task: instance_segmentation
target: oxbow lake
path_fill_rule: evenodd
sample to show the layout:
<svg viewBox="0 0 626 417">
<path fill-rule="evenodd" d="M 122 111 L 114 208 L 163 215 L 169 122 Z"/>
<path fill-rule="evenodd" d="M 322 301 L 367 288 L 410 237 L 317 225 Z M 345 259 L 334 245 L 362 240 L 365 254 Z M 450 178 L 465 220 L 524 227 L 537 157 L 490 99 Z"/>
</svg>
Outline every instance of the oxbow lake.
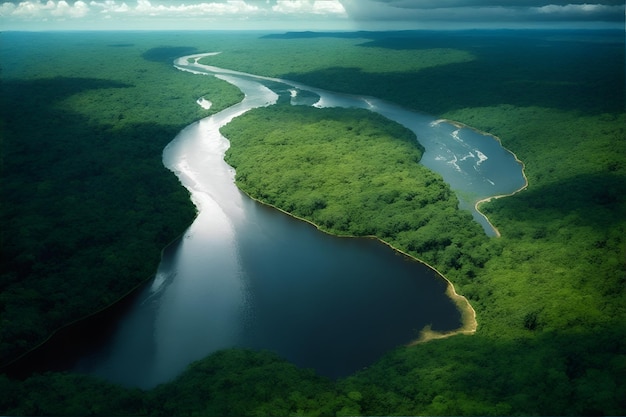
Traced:
<svg viewBox="0 0 626 417">
<path fill-rule="evenodd" d="M 441 174 L 460 197 L 460 206 L 472 211 L 487 233 L 495 233 L 486 219 L 474 210 L 474 203 L 481 198 L 514 192 L 525 184 L 520 163 L 493 138 L 374 98 L 337 94 L 284 80 L 256 76 L 199 64 L 202 54 L 180 58 L 174 63 L 179 69 L 202 75 L 214 75 L 235 85 L 246 94 L 242 102 L 185 128 L 164 150 L 163 161 L 190 191 L 199 215 L 181 239 L 166 250 L 154 279 L 139 295 L 107 340 L 79 359 L 72 369 L 126 385 L 148 388 L 175 378 L 192 362 L 221 349 L 236 347 L 272 350 L 300 367 L 313 368 L 319 373 L 333 378 L 346 376 L 375 362 L 386 352 L 415 340 L 426 325 L 437 331 L 450 331 L 461 327 L 461 314 L 446 293 L 448 282 L 430 268 L 395 251 L 374 239 L 338 238 L 321 232 L 311 225 L 249 199 L 234 186 L 234 170 L 222 160 L 229 142 L 218 133 L 221 126 L 251 108 L 275 104 L 280 94 L 288 96 L 294 105 L 313 105 L 319 107 L 358 107 L 373 110 L 412 129 L 426 149 L 421 163 Z"/>
</svg>

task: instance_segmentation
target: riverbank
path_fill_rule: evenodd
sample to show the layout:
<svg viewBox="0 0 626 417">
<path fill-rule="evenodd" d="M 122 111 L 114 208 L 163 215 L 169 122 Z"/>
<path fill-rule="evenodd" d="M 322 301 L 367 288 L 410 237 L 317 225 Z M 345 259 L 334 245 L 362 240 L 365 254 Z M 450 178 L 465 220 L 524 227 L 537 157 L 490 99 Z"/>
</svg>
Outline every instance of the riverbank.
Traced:
<svg viewBox="0 0 626 417">
<path fill-rule="evenodd" d="M 325 229 L 321 226 L 310 220 L 296 215 L 281 208 L 266 202 L 251 195 L 241 188 L 238 188 L 251 199 L 259 203 L 272 208 L 300 221 L 306 222 L 322 232 L 335 237 L 341 238 L 358 239 L 362 238 L 369 239 L 374 239 L 412 260 L 420 263 L 426 266 L 436 273 L 438 277 L 447 283 L 445 294 L 454 302 L 461 316 L 461 327 L 453 331 L 444 332 L 434 331 L 428 326 L 422 329 L 417 339 L 410 341 L 407 345 L 412 346 L 417 344 L 461 334 L 471 335 L 477 331 L 478 325 L 476 314 L 474 309 L 466 298 L 455 291 L 454 284 L 432 265 L 396 247 L 390 243 L 374 235 L 359 236 L 353 235 L 341 235 L 333 233 Z"/>
<path fill-rule="evenodd" d="M 507 152 L 513 156 L 514 160 L 522 166 L 522 176 L 524 180 L 524 185 L 518 189 L 510 193 L 491 196 L 474 203 L 474 209 L 483 217 L 493 230 L 496 236 L 501 236 L 500 231 L 494 226 L 486 215 L 479 210 L 479 205 L 483 202 L 496 198 L 512 195 L 526 188 L 529 183 L 524 172 L 524 165 L 514 153 L 503 147 L 500 138 L 472 127 L 456 121 L 445 119 L 437 119 L 434 124 L 446 122 L 458 128 L 466 128 L 485 136 L 489 136 L 497 141 L 500 146 Z M 472 333 L 476 331 L 477 325 L 475 312 L 465 297 L 458 295 L 450 280 L 449 280 L 431 265 L 424 261 L 413 256 L 411 258 L 423 263 L 438 273 L 441 277 L 447 281 L 450 288 L 450 298 L 454 300 L 457 307 L 463 314 L 463 325 L 458 332 L 464 333 Z M 225 70 L 200 64 L 198 60 L 207 56 L 216 55 L 216 53 L 209 53 L 183 57 L 177 60 L 175 64 L 183 64 L 197 66 L 198 71 L 188 68 L 182 68 L 177 65 L 177 68 L 200 74 L 208 72 L 219 71 L 225 71 L 229 73 L 254 77 L 261 80 L 269 80 L 277 82 L 282 82 L 292 86 L 296 84 L 289 81 L 240 73 L 236 71 Z M 435 335 L 432 331 L 425 329 L 422 336 L 417 339 L 421 341 L 430 340 L 436 337 L 447 337 L 444 333 Z M 303 219 L 302 217 L 287 211 L 284 212 L 298 219 L 307 221 L 314 225 L 318 229 L 326 231 L 320 224 L 313 221 Z M 383 240 L 376 237 L 380 241 L 393 248 L 394 250 L 399 251 L 397 247 Z M 271 207 L 278 208 L 277 206 L 265 201 L 258 200 Z M 365 103 L 371 108 L 372 104 L 365 100 Z M 358 102 L 358 98 L 354 97 L 351 100 Z M 250 193 L 246 191 L 246 194 L 251 197 Z M 319 93 L 322 90 L 315 90 Z"/>
<path fill-rule="evenodd" d="M 64 359 L 57 359 L 57 364 L 51 368 L 50 356 L 66 356 L 71 360 L 85 353 L 81 349 L 92 342 L 88 336 L 94 327 L 99 334 L 101 327 L 108 327 L 113 323 L 117 323 L 119 319 L 149 282 L 154 279 L 155 274 L 151 274 L 128 291 L 109 304 L 85 316 L 76 319 L 52 331 L 47 338 L 19 356 L 4 364 L 0 365 L 0 373 L 5 373 L 14 378 L 24 379 L 34 373 L 54 371 L 64 371 L 73 365 L 64 363 Z M 173 239 L 161 250 L 160 259 L 162 260 L 166 252 L 179 242 L 184 235 L 184 231 L 177 237 Z M 71 344 L 66 343 L 65 339 L 71 339 Z M 49 351 L 55 352 L 54 355 L 49 355 Z M 74 352 L 69 354 L 68 350 Z"/>
<path fill-rule="evenodd" d="M 426 327 L 413 343 L 420 343 L 437 338 L 448 337 L 457 333 L 473 334 L 477 328 L 476 312 L 465 297 L 458 294 L 452 282 L 430 264 L 401 250 L 396 246 L 374 235 L 365 235 L 369 237 L 375 238 L 395 250 L 404 254 L 414 260 L 420 262 L 433 270 L 448 283 L 447 292 L 450 299 L 454 302 L 462 316 L 462 326 L 454 332 L 434 332 Z M 505 151 L 513 155 L 516 162 L 522 164 L 522 175 L 524 179 L 524 185 L 511 193 L 492 196 L 480 200 L 474 204 L 474 209 L 484 218 L 494 231 L 496 236 L 500 236 L 499 230 L 495 227 L 484 213 L 480 212 L 478 208 L 481 202 L 514 194 L 526 188 L 528 183 L 524 170 L 524 165 L 514 153 L 503 147 L 500 138 L 459 122 L 446 119 L 439 119 L 432 123 L 446 122 L 458 128 L 467 128 L 482 135 L 493 137 Z M 183 57 L 176 61 L 176 68 L 200 74 L 217 70 L 254 77 L 260 79 L 267 80 L 270 78 L 238 73 L 236 71 L 224 70 L 199 64 L 199 60 L 204 57 L 217 54 L 209 53 Z M 320 224 L 282 209 L 271 203 L 255 198 L 246 190 L 241 189 L 251 198 L 279 210 L 297 219 L 307 221 L 318 229 L 330 234 L 337 235 L 325 229 Z M 180 68 L 182 64 L 197 66 L 199 71 L 189 68 Z M 270 79 L 277 82 L 284 82 L 288 85 L 294 84 L 286 80 Z M 366 104 L 372 106 L 366 99 Z"/>
<path fill-rule="evenodd" d="M 496 199 L 512 196 L 528 188 L 529 183 L 525 171 L 525 165 L 523 161 L 519 159 L 514 152 L 504 146 L 501 139 L 495 135 L 457 121 L 443 118 L 444 119 L 437 119 L 433 124 L 447 123 L 460 129 L 464 128 L 469 129 L 478 133 L 481 135 L 490 137 L 497 141 L 503 149 L 512 155 L 517 163 L 519 163 L 522 167 L 521 171 L 524 183 L 520 188 L 510 193 L 491 196 L 476 201 L 473 208 L 481 215 L 494 231 L 497 237 L 501 237 L 501 234 L 499 230 L 490 220 L 487 215 L 482 212 L 479 208 L 481 204 Z"/>
</svg>

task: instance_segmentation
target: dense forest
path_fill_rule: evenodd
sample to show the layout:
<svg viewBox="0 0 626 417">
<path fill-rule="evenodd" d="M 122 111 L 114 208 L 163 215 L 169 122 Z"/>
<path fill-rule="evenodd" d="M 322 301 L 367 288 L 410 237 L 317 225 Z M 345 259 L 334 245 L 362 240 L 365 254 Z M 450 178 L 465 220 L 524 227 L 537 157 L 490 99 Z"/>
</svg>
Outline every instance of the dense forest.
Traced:
<svg viewBox="0 0 626 417">
<path fill-rule="evenodd" d="M 623 32 L 486 32 L 475 31 L 273 35 L 173 34 L 2 34 L 2 198 L 1 359 L 5 363 L 39 343 L 56 328 L 113 302 L 153 274 L 161 248 L 183 231 L 194 215 L 186 193 L 160 162 L 161 150 L 183 125 L 241 99 L 237 91 L 219 80 L 176 72 L 171 66 L 172 58 L 196 51 L 228 51 L 210 58 L 212 65 L 291 79 L 327 89 L 376 96 L 416 110 L 459 121 L 495 135 L 524 162 L 530 187 L 520 194 L 486 203 L 481 208 L 502 233 L 501 238 L 486 238 L 468 213 L 457 211 L 450 191 L 433 173 L 414 165 L 422 151 L 404 129 L 361 111 L 336 111 L 280 106 L 250 112 L 224 129 L 234 142 L 228 158 L 237 168 L 237 183 L 249 193 L 339 234 L 375 234 L 433 265 L 445 274 L 476 310 L 479 327 L 475 336 L 457 336 L 394 350 L 373 365 L 345 379 L 331 381 L 290 364 L 270 353 L 235 349 L 219 352 L 191 365 L 178 379 L 149 391 L 127 389 L 86 376 L 63 373 L 34 374 L 23 381 L 0 375 L 0 413 L 19 415 L 219 415 L 389 415 L 626 414 L 626 158 Z M 357 211 L 345 186 L 358 187 L 355 178 L 379 187 L 363 186 Z M 284 143 L 285 159 L 246 160 L 274 150 Z M 405 168 L 371 172 L 372 157 Z M 325 181 L 323 188 L 299 196 L 307 181 Z M 215 104 L 209 112 L 196 105 L 194 100 L 203 94 Z M 295 162 L 312 170 L 276 175 Z M 333 163 L 338 152 L 352 163 L 344 165 Z M 276 130 L 272 120 L 279 118 L 286 128 Z M 377 150 L 377 146 L 393 142 L 394 149 Z M 357 222 L 360 214 L 377 221 Z"/>
</svg>

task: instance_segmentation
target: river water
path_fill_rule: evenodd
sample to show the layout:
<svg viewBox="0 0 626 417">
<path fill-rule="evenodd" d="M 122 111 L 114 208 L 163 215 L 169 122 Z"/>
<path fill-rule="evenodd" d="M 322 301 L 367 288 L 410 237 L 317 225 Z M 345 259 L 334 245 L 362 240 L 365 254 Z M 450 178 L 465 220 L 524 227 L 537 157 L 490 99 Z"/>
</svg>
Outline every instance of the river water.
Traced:
<svg viewBox="0 0 626 417">
<path fill-rule="evenodd" d="M 220 127 L 251 108 L 272 105 L 281 93 L 290 96 L 293 104 L 370 108 L 413 129 L 426 149 L 422 163 L 442 174 L 454 189 L 468 190 L 460 206 L 473 210 L 473 202 L 482 197 L 513 192 L 524 184 L 506 178 L 523 177 L 519 163 L 493 139 L 373 98 L 336 94 L 287 81 L 254 76 L 197 64 L 197 56 L 179 58 L 177 68 L 199 74 L 215 75 L 239 87 L 246 95 L 242 102 L 185 128 L 164 150 L 163 161 L 189 190 L 199 215 L 178 243 L 165 252 L 153 282 L 144 289 L 107 343 L 81 358 L 73 369 L 126 385 L 148 388 L 173 379 L 191 362 L 222 348 L 237 347 L 272 350 L 298 366 L 312 368 L 326 377 L 344 377 L 374 362 L 387 351 L 414 340 L 425 325 L 442 332 L 461 327 L 459 310 L 445 293 L 448 283 L 429 267 L 407 258 L 375 240 L 342 238 L 326 235 L 308 224 L 257 203 L 241 193 L 234 184 L 234 170 L 222 160 L 229 143 L 219 132 Z M 494 231 L 488 223 L 481 223 L 487 232 Z"/>
</svg>

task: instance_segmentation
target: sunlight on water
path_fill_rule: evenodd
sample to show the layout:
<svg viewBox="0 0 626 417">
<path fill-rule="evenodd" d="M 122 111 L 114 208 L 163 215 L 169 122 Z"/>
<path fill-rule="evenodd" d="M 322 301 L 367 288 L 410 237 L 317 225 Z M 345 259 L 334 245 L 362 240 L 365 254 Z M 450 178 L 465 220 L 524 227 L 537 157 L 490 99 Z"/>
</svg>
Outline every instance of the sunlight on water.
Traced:
<svg viewBox="0 0 626 417">
<path fill-rule="evenodd" d="M 372 363 L 389 350 L 415 340 L 426 325 L 440 331 L 453 331 L 461 326 L 459 310 L 447 293 L 448 283 L 432 269 L 405 257 L 377 241 L 368 239 L 342 239 L 322 233 L 310 225 L 253 201 L 241 193 L 234 183 L 234 170 L 222 160 L 229 143 L 219 132 L 220 127 L 248 109 L 275 103 L 279 96 L 252 77 L 244 77 L 228 72 L 217 76 L 238 86 L 246 95 L 242 102 L 185 128 L 164 150 L 163 160 L 190 192 L 199 215 L 180 241 L 164 254 L 155 280 L 120 324 L 115 336 L 97 351 L 82 359 L 75 370 L 94 374 L 125 385 L 147 388 L 174 378 L 191 362 L 223 348 L 240 347 L 271 350 L 299 366 L 315 369 L 318 373 L 331 377 L 346 376 Z M 319 100 L 367 105 L 362 98 L 340 97 L 294 85 L 310 105 Z M 292 94 L 287 87 L 280 93 Z"/>
</svg>

